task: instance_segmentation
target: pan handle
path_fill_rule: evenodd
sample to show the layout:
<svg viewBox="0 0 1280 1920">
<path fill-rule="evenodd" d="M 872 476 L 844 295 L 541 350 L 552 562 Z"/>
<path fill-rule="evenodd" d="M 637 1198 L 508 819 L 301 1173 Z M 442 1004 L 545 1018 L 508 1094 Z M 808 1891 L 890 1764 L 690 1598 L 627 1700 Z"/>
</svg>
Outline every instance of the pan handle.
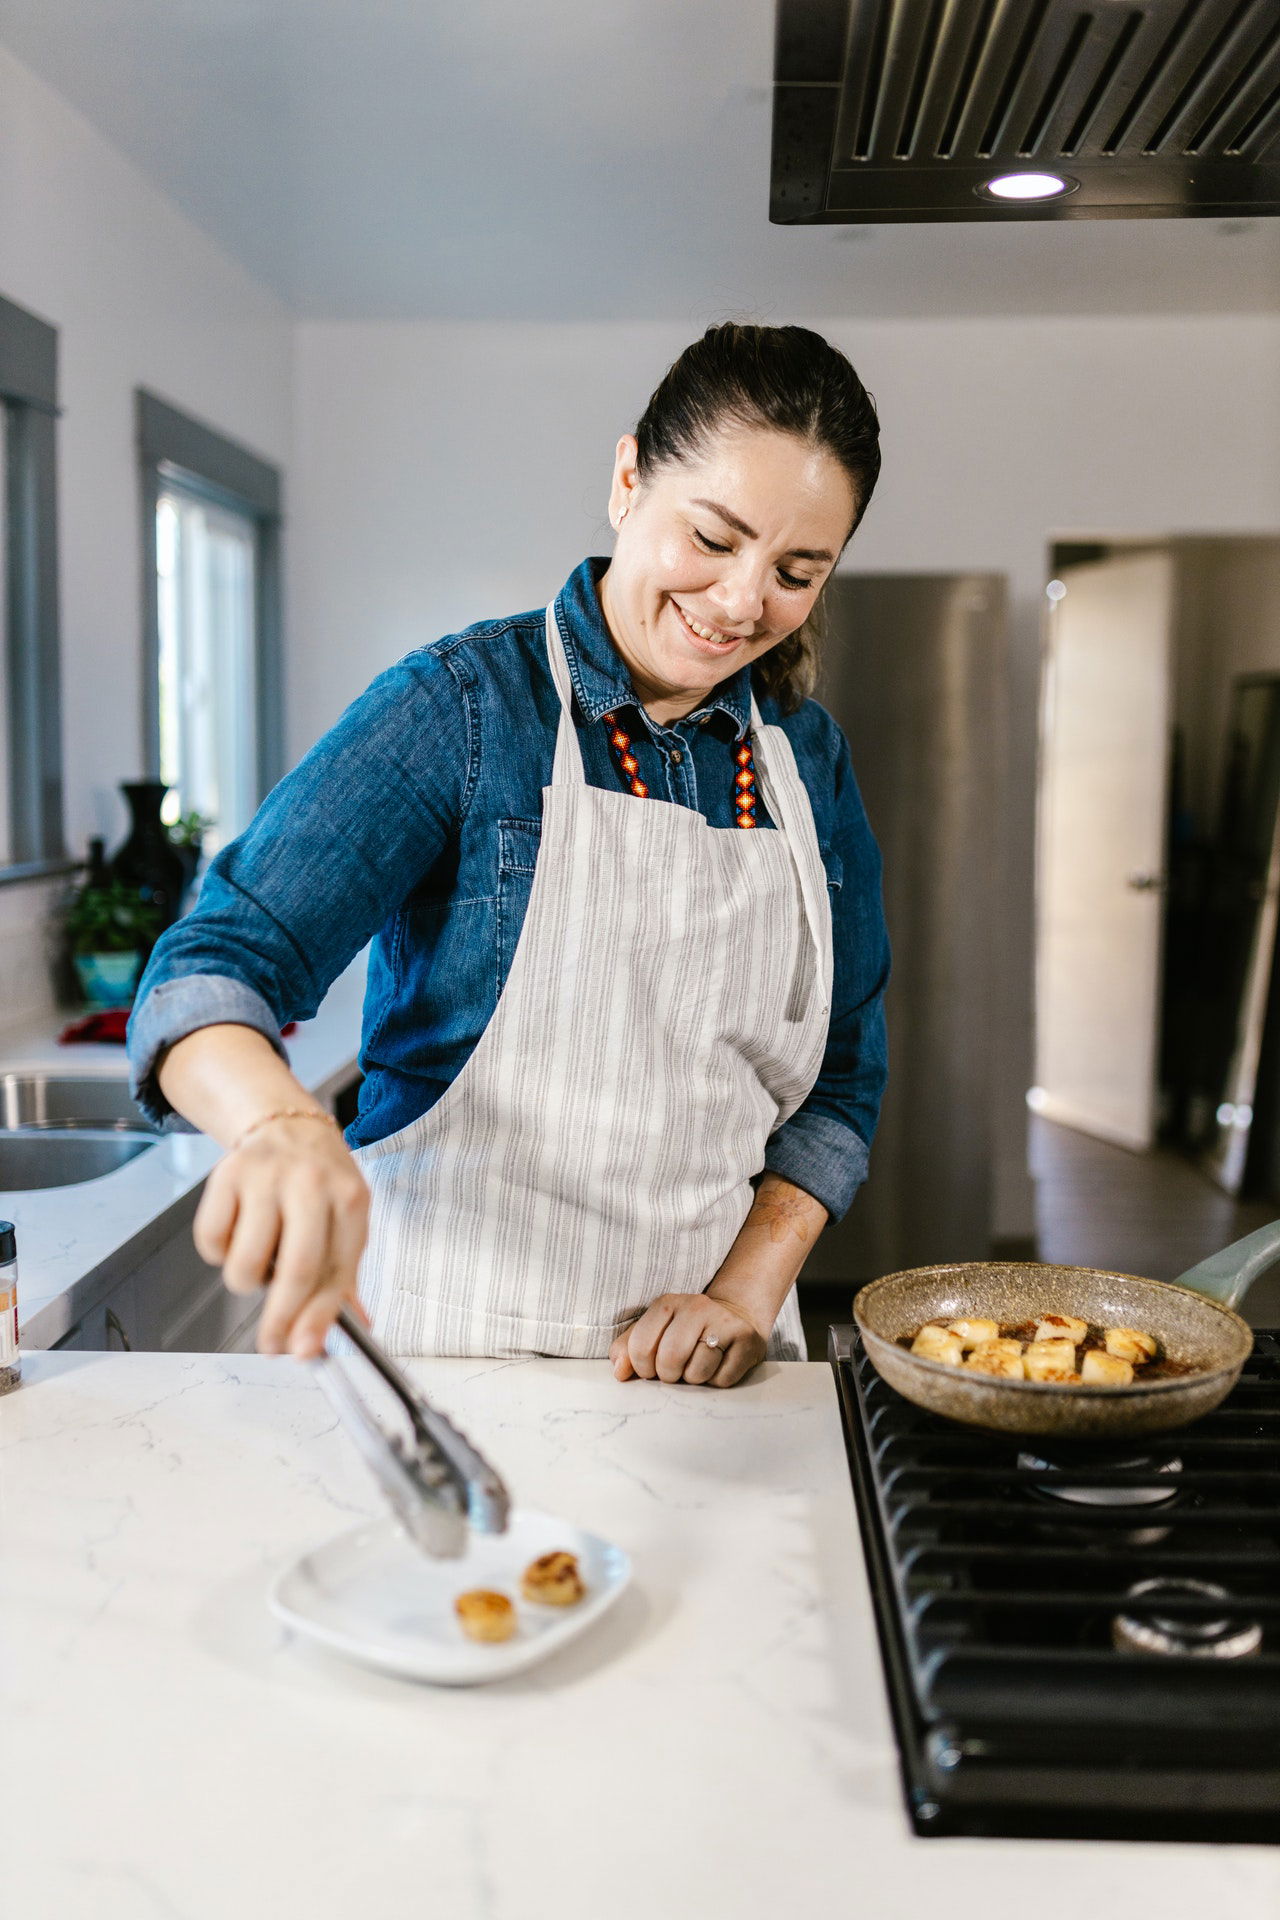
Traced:
<svg viewBox="0 0 1280 1920">
<path fill-rule="evenodd" d="M 1229 1307 L 1237 1307 L 1254 1280 L 1280 1260 L 1280 1221 L 1275 1221 L 1208 1257 L 1178 1276 L 1175 1283 L 1212 1298 Z"/>
</svg>

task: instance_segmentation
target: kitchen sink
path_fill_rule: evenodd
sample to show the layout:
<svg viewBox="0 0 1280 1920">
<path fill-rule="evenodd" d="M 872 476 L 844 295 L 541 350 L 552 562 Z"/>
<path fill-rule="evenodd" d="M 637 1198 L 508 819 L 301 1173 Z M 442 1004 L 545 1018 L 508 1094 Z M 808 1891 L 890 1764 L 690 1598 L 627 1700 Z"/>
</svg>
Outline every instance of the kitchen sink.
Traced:
<svg viewBox="0 0 1280 1920">
<path fill-rule="evenodd" d="M 142 1154 L 155 1144 L 155 1135 L 133 1134 L 125 1131 L 79 1128 L 72 1130 L 41 1129 L 0 1131 L 0 1191 L 25 1191 L 76 1184 L 101 1177 Z"/>
<path fill-rule="evenodd" d="M 69 1185 L 97 1179 L 138 1157 L 158 1142 L 158 1130 L 141 1113 L 123 1080 L 82 1076 L 64 1076 L 35 1072 L 0 1073 L 0 1191 L 26 1191 Z"/>
<path fill-rule="evenodd" d="M 157 1131 L 131 1098 L 127 1082 L 122 1078 L 63 1076 L 40 1072 L 0 1072 L 0 1131 L 21 1128 L 96 1129 L 126 1129 L 154 1135 Z"/>
</svg>

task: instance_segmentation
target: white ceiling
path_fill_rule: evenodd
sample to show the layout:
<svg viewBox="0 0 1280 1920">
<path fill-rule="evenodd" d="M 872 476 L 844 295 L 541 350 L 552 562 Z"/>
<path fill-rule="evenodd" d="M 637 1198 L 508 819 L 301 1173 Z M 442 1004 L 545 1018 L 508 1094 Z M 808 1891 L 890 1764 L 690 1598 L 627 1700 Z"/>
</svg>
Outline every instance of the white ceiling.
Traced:
<svg viewBox="0 0 1280 1920">
<path fill-rule="evenodd" d="M 760 317 L 1280 311 L 1280 221 L 1143 221 L 777 229 L 767 223 L 773 0 L 212 0 L 0 0 L 0 42 L 74 104 L 232 255 L 304 316 L 342 318 L 704 319 L 732 312 Z"/>
</svg>

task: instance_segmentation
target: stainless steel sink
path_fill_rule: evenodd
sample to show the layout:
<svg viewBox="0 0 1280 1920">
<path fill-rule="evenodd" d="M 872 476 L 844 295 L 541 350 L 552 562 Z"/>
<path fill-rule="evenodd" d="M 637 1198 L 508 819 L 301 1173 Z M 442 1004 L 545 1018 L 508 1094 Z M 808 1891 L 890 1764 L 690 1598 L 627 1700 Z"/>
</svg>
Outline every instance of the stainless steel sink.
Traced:
<svg viewBox="0 0 1280 1920">
<path fill-rule="evenodd" d="M 69 1185 L 97 1179 L 134 1159 L 157 1143 L 158 1131 L 134 1103 L 124 1080 L 27 1072 L 0 1073 L 0 1191 L 25 1191 Z"/>
<path fill-rule="evenodd" d="M 64 1132 L 53 1130 L 7 1130 L 0 1133 L 0 1191 L 25 1191 L 70 1185 L 99 1178 L 147 1151 L 155 1142 L 154 1138 L 118 1130 L 78 1129 Z"/>
</svg>

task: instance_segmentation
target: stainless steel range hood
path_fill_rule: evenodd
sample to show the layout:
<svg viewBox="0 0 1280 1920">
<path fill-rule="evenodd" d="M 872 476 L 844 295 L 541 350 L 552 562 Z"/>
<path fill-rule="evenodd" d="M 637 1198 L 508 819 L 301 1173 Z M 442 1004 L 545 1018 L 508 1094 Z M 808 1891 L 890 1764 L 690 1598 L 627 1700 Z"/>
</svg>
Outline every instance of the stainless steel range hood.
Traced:
<svg viewBox="0 0 1280 1920">
<path fill-rule="evenodd" d="M 770 218 L 783 224 L 1272 215 L 1280 213 L 1280 0 L 778 0 Z M 1033 171 L 1058 175 L 1063 191 L 1048 201 L 1006 203 L 992 198 L 986 183 L 998 175 Z"/>
</svg>

